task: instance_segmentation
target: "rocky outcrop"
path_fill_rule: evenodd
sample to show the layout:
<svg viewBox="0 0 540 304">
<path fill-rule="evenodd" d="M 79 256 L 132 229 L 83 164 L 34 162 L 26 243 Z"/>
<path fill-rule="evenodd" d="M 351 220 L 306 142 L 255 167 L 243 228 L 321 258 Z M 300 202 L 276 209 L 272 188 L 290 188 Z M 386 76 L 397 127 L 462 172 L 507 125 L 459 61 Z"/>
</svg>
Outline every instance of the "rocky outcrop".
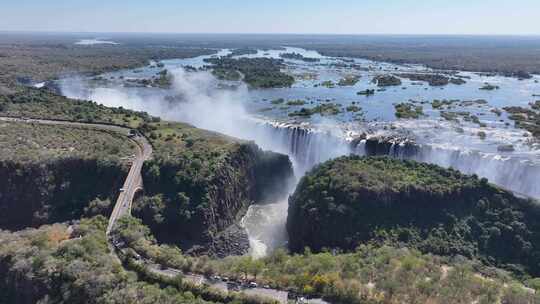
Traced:
<svg viewBox="0 0 540 304">
<path fill-rule="evenodd" d="M 11 261 L 7 260 L 0 260 L 0 303 L 10 303 L 31 304 L 38 303 L 38 301 L 44 298 L 50 291 L 49 289 L 43 281 L 27 276 L 25 272 L 26 269 L 12 269 Z"/>
</svg>

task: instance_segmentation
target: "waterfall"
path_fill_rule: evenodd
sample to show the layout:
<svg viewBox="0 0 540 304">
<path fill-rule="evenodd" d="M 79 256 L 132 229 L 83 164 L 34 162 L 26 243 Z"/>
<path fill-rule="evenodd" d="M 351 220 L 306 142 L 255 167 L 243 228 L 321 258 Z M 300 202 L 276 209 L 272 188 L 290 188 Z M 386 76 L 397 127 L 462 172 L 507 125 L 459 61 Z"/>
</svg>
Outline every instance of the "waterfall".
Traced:
<svg viewBox="0 0 540 304">
<path fill-rule="evenodd" d="M 299 178 L 315 165 L 330 159 L 344 155 L 348 155 L 352 152 L 348 141 L 333 134 L 329 131 L 325 132 L 304 126 L 265 122 L 258 122 L 253 125 L 251 129 L 252 135 L 247 138 L 252 138 L 263 148 L 288 155 L 291 159 L 295 168 L 295 173 Z"/>
<path fill-rule="evenodd" d="M 265 123 L 258 126 L 265 130 L 267 138 L 271 138 L 274 143 L 279 143 L 279 152 L 289 155 L 293 162 L 297 176 L 301 177 L 310 169 L 317 164 L 339 156 L 351 154 L 372 156 L 379 155 L 384 155 L 399 159 L 406 159 L 435 164 L 447 168 L 454 168 L 466 174 L 473 174 L 487 178 L 490 182 L 519 194 L 533 197 L 540 198 L 540 185 L 536 182 L 540 180 L 540 164 L 531 160 L 509 155 L 502 155 L 471 150 L 463 150 L 427 144 L 418 144 L 408 139 L 396 137 L 366 137 L 353 140 L 349 140 L 328 132 L 323 132 L 300 126 Z"/>
<path fill-rule="evenodd" d="M 400 159 L 406 159 L 435 164 L 443 167 L 456 169 L 467 174 L 475 174 L 481 177 L 487 178 L 490 182 L 512 191 L 518 194 L 538 198 L 540 197 L 540 187 L 537 183 L 540 178 L 540 164 L 535 163 L 530 160 L 495 154 L 476 151 L 445 148 L 426 144 L 415 144 L 411 142 L 392 142 L 376 138 L 351 143 L 353 152 L 360 155 L 385 155 Z"/>
<path fill-rule="evenodd" d="M 297 178 L 302 176 L 315 165 L 330 159 L 351 153 L 349 143 L 344 139 L 327 132 L 322 132 L 302 126 L 259 121 L 245 128 L 243 138 L 254 139 L 262 149 L 270 150 L 288 155 L 293 163 L 295 174 Z M 241 223 L 246 230 L 249 237 L 251 255 L 256 258 L 262 257 L 277 248 L 285 246 L 287 241 L 286 223 L 288 204 L 288 197 L 294 190 L 298 181 L 296 178 L 288 189 L 284 189 L 281 199 L 274 203 L 261 205 L 251 205 Z"/>
<path fill-rule="evenodd" d="M 488 179 L 493 183 L 519 194 L 540 198 L 540 187 L 535 184 L 540 178 L 540 164 L 535 164 L 531 161 L 508 156 L 504 157 L 496 154 L 491 154 L 474 151 L 453 149 L 426 144 L 418 144 L 413 141 L 403 138 L 387 136 L 363 136 L 353 140 L 347 138 L 341 130 L 334 132 L 317 130 L 308 126 L 261 121 L 251 122 L 245 122 L 242 134 L 234 134 L 239 137 L 256 141 L 261 148 L 289 155 L 294 167 L 296 178 L 301 177 L 314 166 L 327 160 L 341 156 L 351 154 L 371 156 L 384 155 L 399 159 L 406 159 L 435 164 L 447 168 L 451 167 L 467 174 L 474 174 Z M 288 189 L 284 189 L 283 198 L 272 204 L 251 206 L 242 222 L 250 239 L 251 253 L 255 258 L 264 256 L 273 250 L 286 244 L 287 236 L 285 227 L 288 203 L 287 196 L 294 190 L 297 181 Z"/>
</svg>

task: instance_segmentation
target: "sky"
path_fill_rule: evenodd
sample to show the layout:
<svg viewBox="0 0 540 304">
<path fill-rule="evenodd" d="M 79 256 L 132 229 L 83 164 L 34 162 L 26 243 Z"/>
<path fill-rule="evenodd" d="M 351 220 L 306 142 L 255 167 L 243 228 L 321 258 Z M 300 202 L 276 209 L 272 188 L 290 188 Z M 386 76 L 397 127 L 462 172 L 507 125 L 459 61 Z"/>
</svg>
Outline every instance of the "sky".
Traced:
<svg viewBox="0 0 540 304">
<path fill-rule="evenodd" d="M 161 32 L 184 33 L 288 33 L 353 34 L 467 34 L 540 35 L 540 0 L 327 0 L 274 0 L 270 1 L 256 0 L 62 0 L 0 0 L 0 31 L 107 32 Z"/>
</svg>

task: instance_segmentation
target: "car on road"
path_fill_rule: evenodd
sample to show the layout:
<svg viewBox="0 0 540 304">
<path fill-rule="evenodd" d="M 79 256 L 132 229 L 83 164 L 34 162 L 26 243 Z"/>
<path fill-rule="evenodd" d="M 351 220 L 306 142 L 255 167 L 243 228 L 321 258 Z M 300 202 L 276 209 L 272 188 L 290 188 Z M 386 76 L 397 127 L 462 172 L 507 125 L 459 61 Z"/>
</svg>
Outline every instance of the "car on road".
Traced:
<svg viewBox="0 0 540 304">
<path fill-rule="evenodd" d="M 241 285 L 235 282 L 227 282 L 226 285 L 227 285 L 227 289 L 230 290 L 239 291 L 241 289 Z"/>
</svg>

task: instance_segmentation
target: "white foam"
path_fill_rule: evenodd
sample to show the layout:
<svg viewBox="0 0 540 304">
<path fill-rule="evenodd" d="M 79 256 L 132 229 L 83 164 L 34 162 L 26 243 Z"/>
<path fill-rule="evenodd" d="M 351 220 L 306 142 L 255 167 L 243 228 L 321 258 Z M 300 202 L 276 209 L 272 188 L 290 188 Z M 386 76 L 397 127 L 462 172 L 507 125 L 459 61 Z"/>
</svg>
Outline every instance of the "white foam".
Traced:
<svg viewBox="0 0 540 304">
<path fill-rule="evenodd" d="M 111 45 L 118 45 L 119 43 L 113 41 L 94 39 L 83 39 L 75 43 L 77 45 L 83 45 L 87 46 L 92 45 L 106 44 Z"/>
</svg>

